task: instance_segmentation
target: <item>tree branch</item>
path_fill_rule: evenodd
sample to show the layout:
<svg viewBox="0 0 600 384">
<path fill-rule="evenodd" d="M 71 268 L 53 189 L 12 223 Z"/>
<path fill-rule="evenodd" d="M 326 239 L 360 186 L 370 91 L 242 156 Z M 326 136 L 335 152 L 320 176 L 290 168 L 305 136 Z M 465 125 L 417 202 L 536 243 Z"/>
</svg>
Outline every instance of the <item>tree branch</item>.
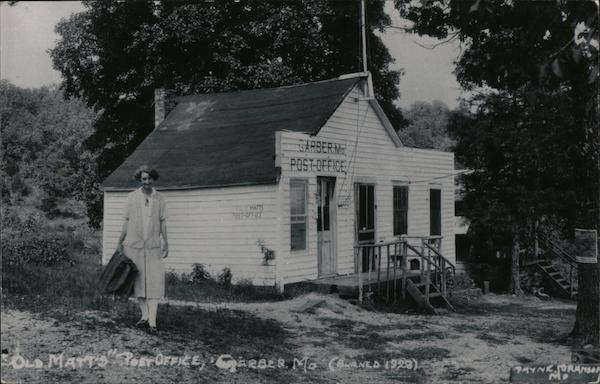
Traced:
<svg viewBox="0 0 600 384">
<path fill-rule="evenodd" d="M 459 32 L 454 32 L 456 33 L 451 34 L 451 37 L 445 40 L 439 42 L 432 45 L 428 45 L 420 43 L 414 40 L 413 41 L 414 43 L 423 48 L 430 50 L 432 50 L 439 46 L 453 41 L 457 39 L 459 35 Z"/>
</svg>

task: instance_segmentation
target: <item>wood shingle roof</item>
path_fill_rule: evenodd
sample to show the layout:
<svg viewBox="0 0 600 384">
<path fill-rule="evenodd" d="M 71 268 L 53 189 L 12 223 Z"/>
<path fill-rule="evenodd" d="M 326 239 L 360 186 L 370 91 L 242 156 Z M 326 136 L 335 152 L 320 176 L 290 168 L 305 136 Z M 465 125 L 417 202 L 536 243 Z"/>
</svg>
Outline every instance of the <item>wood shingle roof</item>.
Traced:
<svg viewBox="0 0 600 384">
<path fill-rule="evenodd" d="M 350 77 L 286 87 L 180 97 L 176 106 L 166 118 L 102 184 L 103 189 L 115 190 L 136 188 L 138 184 L 132 177 L 137 167 L 146 164 L 158 170 L 160 178 L 154 185 L 159 188 L 184 188 L 263 184 L 277 183 L 278 172 L 275 166 L 275 132 L 284 130 L 316 134 L 360 79 L 360 77 Z"/>
</svg>

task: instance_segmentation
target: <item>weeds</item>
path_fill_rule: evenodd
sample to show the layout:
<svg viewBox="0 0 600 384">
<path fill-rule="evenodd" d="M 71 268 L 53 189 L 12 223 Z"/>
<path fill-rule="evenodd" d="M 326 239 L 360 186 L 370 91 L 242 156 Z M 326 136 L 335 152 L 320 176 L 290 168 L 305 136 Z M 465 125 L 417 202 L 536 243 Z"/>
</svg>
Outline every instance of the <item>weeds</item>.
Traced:
<svg viewBox="0 0 600 384">
<path fill-rule="evenodd" d="M 413 331 L 400 335 L 395 336 L 393 339 L 394 342 L 408 341 L 415 340 L 428 340 L 437 339 L 441 340 L 448 337 L 447 333 L 435 331 L 421 332 L 415 332 Z"/>
<path fill-rule="evenodd" d="M 420 362 L 421 361 L 433 361 L 442 360 L 446 358 L 450 357 L 450 352 L 448 349 L 435 347 L 423 347 L 419 348 L 409 349 L 404 349 L 401 351 L 401 355 L 407 358 L 413 358 Z"/>
<path fill-rule="evenodd" d="M 356 358 L 359 360 L 388 360 L 401 358 L 406 359 L 415 359 L 420 363 L 423 361 L 433 361 L 442 360 L 450 356 L 450 351 L 444 348 L 432 347 L 419 347 L 421 348 L 407 349 L 402 349 L 392 352 L 386 351 L 381 348 L 366 353 Z"/>
<path fill-rule="evenodd" d="M 476 337 L 489 343 L 489 344 L 498 345 L 503 345 L 509 343 L 511 340 L 511 338 L 506 336 L 499 335 L 495 335 L 488 333 L 479 333 Z"/>
</svg>

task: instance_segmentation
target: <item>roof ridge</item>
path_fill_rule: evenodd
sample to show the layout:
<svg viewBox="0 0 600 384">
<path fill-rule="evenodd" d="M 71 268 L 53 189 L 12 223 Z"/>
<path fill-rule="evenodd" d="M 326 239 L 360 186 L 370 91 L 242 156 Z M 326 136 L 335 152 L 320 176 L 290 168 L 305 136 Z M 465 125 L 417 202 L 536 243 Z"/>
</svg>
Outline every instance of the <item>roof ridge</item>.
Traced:
<svg viewBox="0 0 600 384">
<path fill-rule="evenodd" d="M 234 94 L 246 92 L 266 91 L 278 89 L 285 89 L 301 87 L 330 82 L 339 81 L 343 81 L 353 79 L 357 79 L 368 76 L 362 72 L 356 72 L 358 73 L 347 74 L 341 75 L 337 77 L 328 79 L 311 82 L 287 85 L 266 88 L 262 88 L 244 89 L 227 91 L 206 93 L 197 93 L 178 96 L 175 99 L 178 101 L 183 100 L 187 98 L 201 96 L 217 95 L 228 94 Z"/>
</svg>

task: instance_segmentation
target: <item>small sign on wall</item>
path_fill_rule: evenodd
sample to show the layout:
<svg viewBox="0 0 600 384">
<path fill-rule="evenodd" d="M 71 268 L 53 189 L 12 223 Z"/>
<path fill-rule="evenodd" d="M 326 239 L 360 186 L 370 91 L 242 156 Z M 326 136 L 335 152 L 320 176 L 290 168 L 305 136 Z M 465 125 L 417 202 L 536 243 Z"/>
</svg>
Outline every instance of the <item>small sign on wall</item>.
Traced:
<svg viewBox="0 0 600 384">
<path fill-rule="evenodd" d="M 596 264 L 598 261 L 597 236 L 597 230 L 575 229 L 575 237 L 576 259 L 577 263 L 592 264 Z"/>
<path fill-rule="evenodd" d="M 238 206 L 232 214 L 235 220 L 256 220 L 261 218 L 264 207 L 262 204 L 256 204 L 254 205 Z"/>
</svg>

